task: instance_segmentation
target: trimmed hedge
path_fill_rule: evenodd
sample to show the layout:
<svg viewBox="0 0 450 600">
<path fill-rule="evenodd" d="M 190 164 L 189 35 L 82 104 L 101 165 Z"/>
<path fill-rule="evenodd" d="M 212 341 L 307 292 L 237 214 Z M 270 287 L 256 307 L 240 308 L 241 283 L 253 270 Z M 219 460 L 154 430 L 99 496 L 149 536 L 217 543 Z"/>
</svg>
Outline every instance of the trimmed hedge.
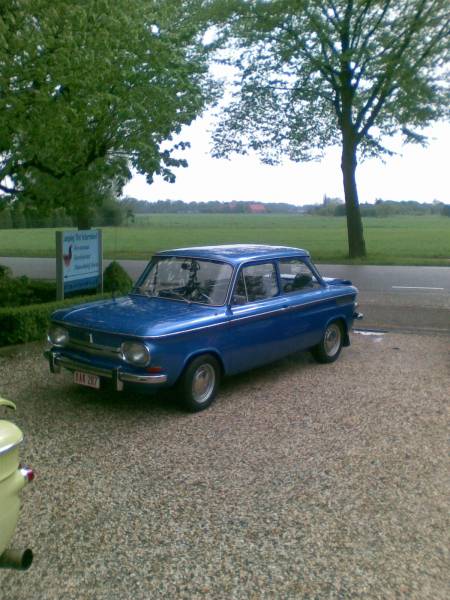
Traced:
<svg viewBox="0 0 450 600">
<path fill-rule="evenodd" d="M 17 344 L 45 339 L 46 334 L 51 314 L 57 309 L 67 307 L 111 297 L 110 294 L 94 295 L 74 298 L 42 304 L 35 304 L 27 306 L 11 307 L 0 308 L 0 346 Z"/>
<path fill-rule="evenodd" d="M 6 278 L 0 279 L 0 307 L 10 307 L 27 306 L 31 304 L 39 304 L 53 301 L 56 296 L 56 283 L 37 280 L 30 280 L 26 277 L 20 277 L 16 278 Z"/>
</svg>

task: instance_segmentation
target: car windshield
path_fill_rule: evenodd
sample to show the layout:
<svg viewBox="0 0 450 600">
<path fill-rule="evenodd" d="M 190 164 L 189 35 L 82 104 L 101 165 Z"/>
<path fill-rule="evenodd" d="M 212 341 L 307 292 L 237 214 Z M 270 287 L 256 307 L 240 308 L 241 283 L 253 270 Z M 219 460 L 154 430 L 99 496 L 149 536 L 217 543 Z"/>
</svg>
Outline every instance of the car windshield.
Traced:
<svg viewBox="0 0 450 600">
<path fill-rule="evenodd" d="M 178 257 L 154 257 L 150 263 L 150 267 L 145 277 L 135 289 L 137 293 L 158 297 L 211 305 L 224 305 L 232 273 L 232 267 L 228 264 L 215 261 Z"/>
</svg>

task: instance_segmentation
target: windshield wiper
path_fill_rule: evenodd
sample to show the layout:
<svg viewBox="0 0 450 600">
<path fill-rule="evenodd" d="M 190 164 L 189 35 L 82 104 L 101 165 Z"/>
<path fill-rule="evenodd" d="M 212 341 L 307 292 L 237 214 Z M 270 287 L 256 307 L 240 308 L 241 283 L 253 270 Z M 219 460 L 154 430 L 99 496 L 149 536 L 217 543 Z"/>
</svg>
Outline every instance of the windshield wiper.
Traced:
<svg viewBox="0 0 450 600">
<path fill-rule="evenodd" d="M 158 297 L 165 297 L 170 298 L 172 297 L 180 299 L 189 304 L 190 304 L 190 301 L 184 296 L 181 293 L 174 290 L 167 289 L 165 290 L 159 290 L 158 295 Z"/>
<path fill-rule="evenodd" d="M 150 291 L 143 288 L 137 287 L 131 290 L 130 294 L 134 294 L 144 296 L 150 297 L 154 297 L 155 295 L 154 293 Z"/>
</svg>

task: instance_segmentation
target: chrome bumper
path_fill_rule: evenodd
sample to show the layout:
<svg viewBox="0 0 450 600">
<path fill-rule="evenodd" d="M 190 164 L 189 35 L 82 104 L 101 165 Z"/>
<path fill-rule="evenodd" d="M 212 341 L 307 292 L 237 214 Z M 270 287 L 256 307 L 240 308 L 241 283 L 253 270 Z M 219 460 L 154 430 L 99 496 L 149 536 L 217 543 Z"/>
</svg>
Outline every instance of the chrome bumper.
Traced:
<svg viewBox="0 0 450 600">
<path fill-rule="evenodd" d="M 353 314 L 353 318 L 356 320 L 360 320 L 364 318 L 364 317 L 363 313 L 355 312 Z"/>
<path fill-rule="evenodd" d="M 97 367 L 62 356 L 50 350 L 44 352 L 44 356 L 48 359 L 51 373 L 59 373 L 62 367 L 71 371 L 79 371 L 95 375 L 113 380 L 114 385 L 117 391 L 122 391 L 124 382 L 148 385 L 167 383 L 167 375 L 163 374 L 153 375 L 138 375 L 122 371 L 120 367 L 111 370 Z"/>
</svg>

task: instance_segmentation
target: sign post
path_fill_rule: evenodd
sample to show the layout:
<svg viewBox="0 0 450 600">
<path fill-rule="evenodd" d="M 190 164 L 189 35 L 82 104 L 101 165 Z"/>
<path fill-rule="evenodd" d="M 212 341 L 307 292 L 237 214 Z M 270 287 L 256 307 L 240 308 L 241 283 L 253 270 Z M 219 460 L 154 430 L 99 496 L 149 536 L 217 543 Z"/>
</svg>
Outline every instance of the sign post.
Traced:
<svg viewBox="0 0 450 600">
<path fill-rule="evenodd" d="M 57 295 L 58 300 L 64 299 L 65 295 L 77 291 L 95 289 L 103 292 L 102 261 L 102 230 L 83 230 L 79 231 L 56 231 L 56 261 Z"/>
</svg>

